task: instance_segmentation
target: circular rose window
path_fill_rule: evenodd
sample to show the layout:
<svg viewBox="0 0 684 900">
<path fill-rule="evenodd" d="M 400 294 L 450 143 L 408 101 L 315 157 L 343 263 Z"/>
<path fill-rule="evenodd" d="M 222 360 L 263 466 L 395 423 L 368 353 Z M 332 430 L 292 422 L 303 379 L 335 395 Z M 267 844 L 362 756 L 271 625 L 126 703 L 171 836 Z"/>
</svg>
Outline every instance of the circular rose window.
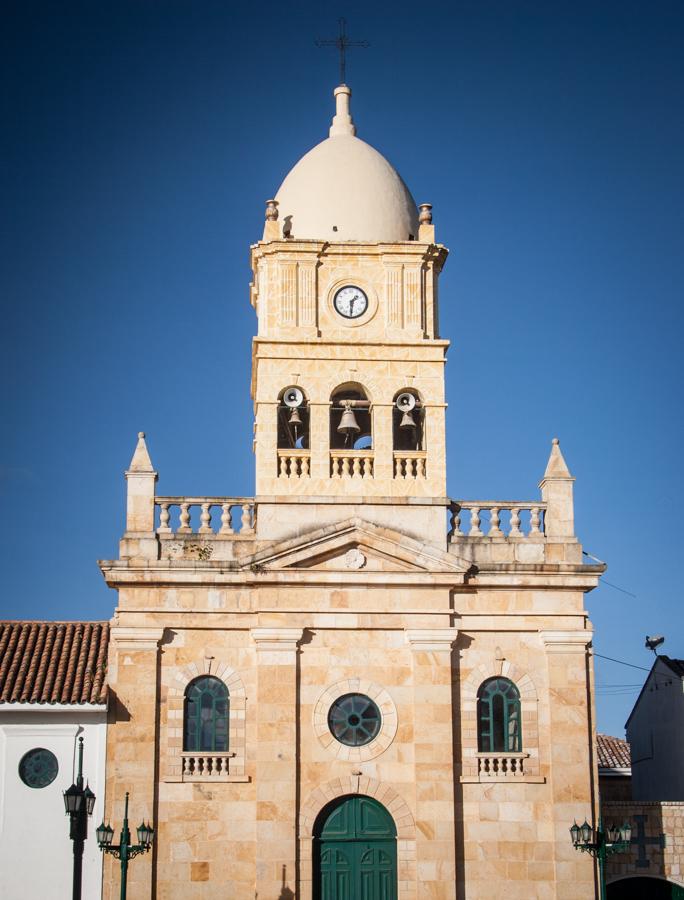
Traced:
<svg viewBox="0 0 684 900">
<path fill-rule="evenodd" d="M 54 781 L 58 773 L 58 762 L 56 756 L 49 750 L 42 748 L 36 748 L 27 752 L 20 761 L 18 769 L 20 778 L 25 785 L 32 788 L 44 788 Z"/>
<path fill-rule="evenodd" d="M 338 741 L 348 746 L 359 747 L 369 743 L 378 735 L 381 725 L 381 713 L 376 704 L 367 695 L 356 693 L 348 693 L 335 700 L 328 713 L 328 724 L 331 732 Z"/>
</svg>

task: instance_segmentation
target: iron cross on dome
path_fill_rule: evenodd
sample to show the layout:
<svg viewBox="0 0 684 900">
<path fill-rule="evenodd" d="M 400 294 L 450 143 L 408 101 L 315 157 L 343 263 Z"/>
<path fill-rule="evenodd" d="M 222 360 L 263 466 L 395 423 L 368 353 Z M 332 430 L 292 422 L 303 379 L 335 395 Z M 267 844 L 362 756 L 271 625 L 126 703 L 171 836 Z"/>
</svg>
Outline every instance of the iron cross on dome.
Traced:
<svg viewBox="0 0 684 900">
<path fill-rule="evenodd" d="M 349 39 L 346 33 L 346 19 L 342 18 L 338 19 L 340 31 L 339 36 L 335 39 L 319 39 L 315 41 L 316 46 L 321 47 L 336 47 L 340 55 L 340 85 L 346 84 L 346 50 L 350 47 L 359 47 L 366 48 L 370 46 L 369 42 L 364 40 L 358 41 Z"/>
</svg>

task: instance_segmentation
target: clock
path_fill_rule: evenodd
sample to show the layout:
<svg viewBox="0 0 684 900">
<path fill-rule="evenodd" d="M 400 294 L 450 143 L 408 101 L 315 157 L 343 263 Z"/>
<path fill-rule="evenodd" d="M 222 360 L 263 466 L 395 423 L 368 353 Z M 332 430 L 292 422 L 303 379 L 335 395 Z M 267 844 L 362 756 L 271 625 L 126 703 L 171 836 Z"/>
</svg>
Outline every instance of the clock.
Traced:
<svg viewBox="0 0 684 900">
<path fill-rule="evenodd" d="M 368 298 L 364 291 L 357 286 L 351 285 L 341 287 L 335 294 L 333 301 L 333 305 L 336 311 L 345 318 L 352 319 L 360 318 L 368 309 Z"/>
</svg>

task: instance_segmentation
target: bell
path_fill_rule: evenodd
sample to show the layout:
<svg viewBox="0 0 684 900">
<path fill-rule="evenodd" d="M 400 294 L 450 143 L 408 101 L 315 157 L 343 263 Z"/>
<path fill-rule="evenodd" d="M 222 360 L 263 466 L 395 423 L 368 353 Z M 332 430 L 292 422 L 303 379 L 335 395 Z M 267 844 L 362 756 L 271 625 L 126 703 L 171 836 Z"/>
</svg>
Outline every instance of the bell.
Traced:
<svg viewBox="0 0 684 900">
<path fill-rule="evenodd" d="M 297 408 L 293 408 L 290 415 L 289 420 L 289 426 L 298 426 L 302 425 L 302 421 Z"/>
<path fill-rule="evenodd" d="M 350 406 L 345 406 L 337 430 L 339 432 L 349 435 L 353 432 L 359 432 L 360 428 L 357 421 L 354 413 Z"/>
<path fill-rule="evenodd" d="M 416 424 L 410 411 L 404 411 L 401 421 L 399 425 L 400 428 L 416 428 Z"/>
</svg>

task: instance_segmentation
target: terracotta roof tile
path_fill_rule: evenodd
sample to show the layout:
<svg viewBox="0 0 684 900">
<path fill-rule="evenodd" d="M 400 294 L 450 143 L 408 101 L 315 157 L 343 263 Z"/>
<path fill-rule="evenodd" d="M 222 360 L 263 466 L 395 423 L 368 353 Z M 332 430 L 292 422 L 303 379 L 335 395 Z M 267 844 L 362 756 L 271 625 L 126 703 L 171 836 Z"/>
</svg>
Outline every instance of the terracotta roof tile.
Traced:
<svg viewBox="0 0 684 900">
<path fill-rule="evenodd" d="M 107 694 L 106 673 L 109 624 L 105 622 L 44 622 L 17 621 L 13 622 L 0 622 L 0 703 L 26 703 L 105 704 Z"/>
<path fill-rule="evenodd" d="M 630 749 L 629 743 L 625 740 L 615 737 L 598 733 L 597 738 L 598 764 L 599 768 L 631 768 Z"/>
</svg>

